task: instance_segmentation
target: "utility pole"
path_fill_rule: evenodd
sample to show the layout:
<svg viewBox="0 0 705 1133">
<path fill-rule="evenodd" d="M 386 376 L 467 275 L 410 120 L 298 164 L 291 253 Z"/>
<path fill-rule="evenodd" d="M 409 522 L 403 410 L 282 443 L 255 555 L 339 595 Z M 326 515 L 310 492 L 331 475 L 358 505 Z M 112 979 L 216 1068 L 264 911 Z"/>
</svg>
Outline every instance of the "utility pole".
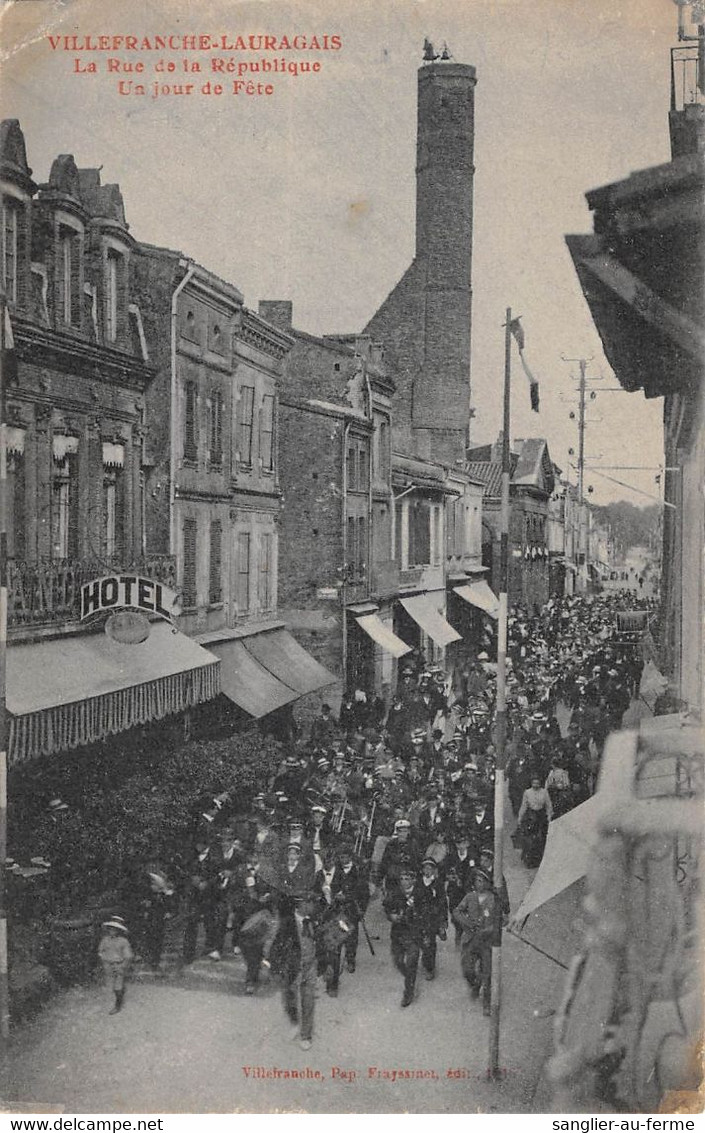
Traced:
<svg viewBox="0 0 705 1133">
<path fill-rule="evenodd" d="M 578 390 L 579 396 L 578 407 L 578 462 L 577 466 L 578 480 L 577 488 L 578 500 L 578 562 L 577 589 L 581 592 L 587 591 L 588 577 L 588 533 L 586 529 L 586 514 L 584 488 L 585 454 L 586 406 L 587 380 L 586 374 L 588 362 L 592 359 L 580 358 L 567 358 L 562 355 L 564 362 L 578 362 L 580 373 Z M 570 413 L 572 419 L 575 413 Z"/>
<path fill-rule="evenodd" d="M 507 307 L 505 329 L 505 354 L 500 539 L 499 605 L 497 637 L 496 753 L 494 795 L 494 854 L 493 885 L 496 895 L 501 892 L 503 874 L 504 811 L 507 723 L 506 692 L 506 660 L 507 654 L 510 491 L 510 419 L 512 311 Z M 489 1074 L 493 1079 L 500 1076 L 499 1057 L 501 993 L 502 917 L 496 916 L 492 952 L 489 1058 Z"/>
</svg>

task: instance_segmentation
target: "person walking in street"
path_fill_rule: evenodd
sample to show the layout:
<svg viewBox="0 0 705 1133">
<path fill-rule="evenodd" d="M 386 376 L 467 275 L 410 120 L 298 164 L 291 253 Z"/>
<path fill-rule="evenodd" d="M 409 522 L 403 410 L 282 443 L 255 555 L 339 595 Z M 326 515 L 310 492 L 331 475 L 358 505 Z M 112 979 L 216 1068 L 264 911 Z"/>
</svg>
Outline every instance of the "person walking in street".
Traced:
<svg viewBox="0 0 705 1133">
<path fill-rule="evenodd" d="M 382 905 L 387 917 L 391 924 L 390 940 L 392 960 L 395 966 L 404 978 L 404 991 L 400 1006 L 407 1007 L 413 1002 L 424 927 L 422 910 L 418 906 L 415 890 L 416 874 L 414 870 L 403 866 L 399 879 L 399 884 L 389 889 Z"/>
<path fill-rule="evenodd" d="M 483 870 L 475 869 L 472 875 L 472 887 L 452 913 L 453 919 L 462 930 L 461 945 L 461 970 L 469 986 L 473 1000 L 483 996 L 483 1014 L 489 1017 L 490 1009 L 492 955 L 492 942 L 497 928 L 500 915 L 500 901 L 492 889 L 490 877 Z"/>
<path fill-rule="evenodd" d="M 301 1049 L 310 1050 L 313 1036 L 317 963 L 315 937 L 314 903 L 307 895 L 293 898 L 281 898 L 279 930 L 275 943 L 277 972 L 281 975 L 284 1009 L 300 1040 Z"/>
<path fill-rule="evenodd" d="M 522 846 L 522 861 L 530 868 L 538 867 L 542 859 L 548 831 L 548 825 L 553 816 L 551 799 L 548 791 L 542 784 L 541 776 L 534 774 L 531 781 L 531 785 L 524 793 L 519 813 L 515 837 Z"/>
<path fill-rule="evenodd" d="M 124 1003 L 126 981 L 133 956 L 133 952 L 129 942 L 127 927 L 121 917 L 115 916 L 102 924 L 103 932 L 98 948 L 98 955 L 102 965 L 107 983 L 114 995 L 114 1004 L 109 1013 L 113 1015 L 120 1012 Z"/>
<path fill-rule="evenodd" d="M 427 856 L 422 863 L 421 876 L 414 889 L 422 921 L 421 962 L 425 979 L 434 980 L 436 973 L 437 939 L 446 940 L 448 919 L 445 889 L 439 879 L 437 862 L 432 858 Z"/>
</svg>

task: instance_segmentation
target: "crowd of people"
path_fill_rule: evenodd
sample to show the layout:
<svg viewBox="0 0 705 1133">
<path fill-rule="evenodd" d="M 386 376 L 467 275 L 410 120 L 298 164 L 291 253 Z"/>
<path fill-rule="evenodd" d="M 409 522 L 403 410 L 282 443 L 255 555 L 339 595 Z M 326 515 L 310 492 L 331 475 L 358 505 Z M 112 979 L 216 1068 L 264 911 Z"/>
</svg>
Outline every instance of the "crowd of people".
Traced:
<svg viewBox="0 0 705 1133">
<path fill-rule="evenodd" d="M 365 917 L 370 901 L 380 898 L 390 929 L 391 958 L 403 981 L 402 1007 L 414 1003 L 419 967 L 428 981 L 435 979 L 437 943 L 452 934 L 471 995 L 490 1013 L 491 945 L 511 912 L 506 884 L 493 879 L 496 666 L 485 653 L 447 673 L 415 650 L 403 659 L 397 692 L 388 710 L 382 699 L 359 687 L 343 697 L 338 716 L 324 703 L 307 736 L 289 747 L 273 777 L 247 805 L 213 789 L 194 818 L 193 853 L 179 872 L 156 860 L 142 863 L 125 884 L 121 909 L 105 925 L 112 941 L 131 932 L 144 959 L 159 967 L 167 922 L 179 908 L 183 925 L 182 960 L 187 965 L 196 960 L 202 927 L 205 953 L 214 964 L 234 949 L 245 961 L 245 991 L 254 996 L 264 970 L 271 969 L 281 978 L 285 1011 L 306 1050 L 312 1043 L 316 980 L 323 979 L 328 996 L 338 996 L 343 973 L 355 973 L 361 936 L 375 953 Z M 602 745 L 636 695 L 643 661 L 642 650 L 614 641 L 614 615 L 620 596 L 554 600 L 534 616 L 516 607 L 509 618 L 507 780 L 516 826 L 512 836 L 527 868 L 539 866 L 550 821 L 588 798 L 595 789 Z M 115 976 L 115 943 L 103 951 L 119 1011 L 125 984 Z"/>
</svg>

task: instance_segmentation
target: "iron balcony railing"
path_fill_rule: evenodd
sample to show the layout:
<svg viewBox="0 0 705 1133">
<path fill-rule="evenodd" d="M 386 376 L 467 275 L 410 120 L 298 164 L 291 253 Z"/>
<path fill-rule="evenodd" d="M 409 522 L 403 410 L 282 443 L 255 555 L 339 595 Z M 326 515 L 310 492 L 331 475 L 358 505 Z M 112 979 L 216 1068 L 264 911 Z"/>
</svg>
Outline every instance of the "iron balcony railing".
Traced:
<svg viewBox="0 0 705 1133">
<path fill-rule="evenodd" d="M 81 586 L 92 579 L 115 572 L 141 574 L 176 590 L 176 558 L 168 555 L 152 555 L 137 559 L 128 564 L 117 560 L 51 560 L 33 561 L 12 559 L 8 560 L 8 629 L 14 629 L 55 625 L 78 620 Z"/>
</svg>

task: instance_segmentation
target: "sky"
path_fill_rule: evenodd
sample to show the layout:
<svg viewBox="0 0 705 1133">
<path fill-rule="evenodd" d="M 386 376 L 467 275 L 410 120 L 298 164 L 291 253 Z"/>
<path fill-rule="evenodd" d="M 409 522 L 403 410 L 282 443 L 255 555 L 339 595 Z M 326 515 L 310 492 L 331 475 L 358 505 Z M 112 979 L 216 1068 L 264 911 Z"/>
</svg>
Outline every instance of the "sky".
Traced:
<svg viewBox="0 0 705 1133">
<path fill-rule="evenodd" d="M 253 310 L 261 298 L 293 299 L 295 326 L 317 334 L 360 331 L 403 273 L 414 255 L 416 84 L 424 36 L 477 69 L 471 386 L 473 407 L 472 442 L 481 444 L 496 437 L 501 418 L 505 308 L 523 316 L 527 359 L 541 384 L 541 414 L 531 414 L 525 380 L 517 367 L 511 427 L 514 437 L 546 436 L 553 460 L 576 481 L 569 448 L 577 449 L 577 364 L 566 359 L 589 358 L 587 377 L 598 393 L 588 406 L 585 459 L 604 468 L 585 474 L 598 504 L 622 497 L 645 506 L 657 492 L 654 469 L 663 459 L 661 401 L 617 391 L 564 242 L 565 233 L 587 233 L 593 227 L 585 192 L 668 160 L 669 48 L 676 43 L 676 8 L 672 0 L 205 0 L 31 0 L 6 0 L 0 9 L 1 116 L 20 119 L 35 180 L 45 181 L 57 153 L 72 153 L 79 167 L 102 166 L 102 183 L 119 182 L 134 237 L 178 249 L 237 286 Z M 341 37 L 340 50 L 88 52 L 51 50 L 49 35 L 161 35 L 246 35 Z M 319 73 L 248 76 L 274 86 L 272 95 L 232 94 L 233 74 L 211 72 L 212 58 L 252 63 L 264 57 L 322 64 Z M 194 94 L 151 97 L 154 83 L 193 84 Z M 145 63 L 145 74 L 107 72 L 109 59 Z M 118 82 L 144 83 L 146 95 L 119 94 Z M 154 64 L 172 58 L 177 73 L 155 73 Z M 220 97 L 199 92 L 208 81 L 225 87 Z M 201 62 L 201 74 L 183 72 L 183 58 Z M 606 476 L 634 485 L 646 496 L 614 484 Z M 620 468 L 625 465 L 648 465 L 649 471 Z"/>
</svg>

